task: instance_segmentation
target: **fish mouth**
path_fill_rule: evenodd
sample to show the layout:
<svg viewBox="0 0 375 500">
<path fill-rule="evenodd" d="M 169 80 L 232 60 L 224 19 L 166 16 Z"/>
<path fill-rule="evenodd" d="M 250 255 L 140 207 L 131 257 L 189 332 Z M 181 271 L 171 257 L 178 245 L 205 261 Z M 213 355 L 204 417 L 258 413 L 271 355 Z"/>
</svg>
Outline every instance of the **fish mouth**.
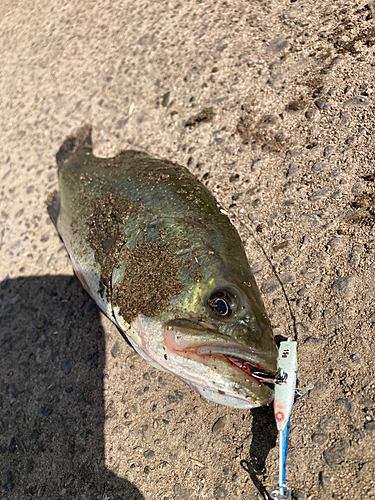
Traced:
<svg viewBox="0 0 375 500">
<path fill-rule="evenodd" d="M 219 344 L 218 346 L 210 344 L 211 345 L 204 345 L 196 348 L 195 351 L 199 356 L 211 356 L 215 355 L 226 359 L 230 365 L 238 368 L 252 378 L 263 384 L 271 385 L 275 383 L 275 375 L 277 374 L 264 367 L 266 363 L 259 363 L 259 357 L 263 354 L 254 355 L 254 352 L 253 352 L 241 347 L 225 347 Z"/>
<path fill-rule="evenodd" d="M 271 390 L 276 380 L 276 356 L 275 352 L 267 352 L 251 346 L 241 344 L 231 337 L 218 332 L 216 324 L 202 322 L 195 320 L 173 320 L 168 323 L 164 332 L 164 338 L 167 349 L 185 358 L 198 360 L 204 363 L 213 358 L 219 358 L 224 360 L 232 367 L 246 374 L 247 378 L 257 382 L 261 386 L 269 386 Z"/>
</svg>

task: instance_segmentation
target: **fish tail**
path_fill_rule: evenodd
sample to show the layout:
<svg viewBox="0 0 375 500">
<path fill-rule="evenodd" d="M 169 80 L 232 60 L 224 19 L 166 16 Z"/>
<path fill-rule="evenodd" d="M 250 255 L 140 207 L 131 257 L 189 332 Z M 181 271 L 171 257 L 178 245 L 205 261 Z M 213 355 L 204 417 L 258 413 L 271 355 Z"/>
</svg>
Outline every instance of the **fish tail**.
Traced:
<svg viewBox="0 0 375 500">
<path fill-rule="evenodd" d="M 51 219 L 55 226 L 56 228 L 57 226 L 57 220 L 60 210 L 60 196 L 59 192 L 55 191 L 54 192 L 49 194 L 46 201 L 47 205 L 47 209 Z"/>
<path fill-rule="evenodd" d="M 71 136 L 66 139 L 60 148 L 56 155 L 56 160 L 59 171 L 62 166 L 76 151 L 78 149 L 82 147 L 92 150 L 92 142 L 91 138 L 92 128 L 90 125 L 85 125 L 78 130 L 75 136 Z"/>
</svg>

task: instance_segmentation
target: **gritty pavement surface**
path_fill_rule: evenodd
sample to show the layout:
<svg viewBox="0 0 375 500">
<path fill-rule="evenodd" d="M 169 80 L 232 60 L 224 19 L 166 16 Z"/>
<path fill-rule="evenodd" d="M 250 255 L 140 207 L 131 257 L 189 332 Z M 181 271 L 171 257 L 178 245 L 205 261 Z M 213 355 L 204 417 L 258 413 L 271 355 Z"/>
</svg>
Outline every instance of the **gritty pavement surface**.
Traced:
<svg viewBox="0 0 375 500">
<path fill-rule="evenodd" d="M 135 149 L 187 165 L 232 213 L 232 218 L 241 235 L 276 335 L 296 337 L 299 343 L 299 386 L 311 391 L 293 410 L 287 477 L 295 499 L 375 499 L 375 355 L 374 264 L 375 260 L 374 117 L 375 28 L 371 3 L 364 1 L 261 0 L 232 2 L 207 0 L 174 1 L 86 0 L 2 0 L 0 8 L 0 227 L 0 499 L 34 499 L 131 500 L 260 499 L 277 484 L 277 439 L 271 407 L 244 412 L 209 403 L 178 380 L 152 368 L 129 348 L 115 328 L 105 319 L 74 276 L 67 254 L 46 213 L 45 199 L 57 186 L 55 154 L 65 138 L 86 123 L 92 124 L 95 155 L 110 156 L 123 149 Z"/>
</svg>

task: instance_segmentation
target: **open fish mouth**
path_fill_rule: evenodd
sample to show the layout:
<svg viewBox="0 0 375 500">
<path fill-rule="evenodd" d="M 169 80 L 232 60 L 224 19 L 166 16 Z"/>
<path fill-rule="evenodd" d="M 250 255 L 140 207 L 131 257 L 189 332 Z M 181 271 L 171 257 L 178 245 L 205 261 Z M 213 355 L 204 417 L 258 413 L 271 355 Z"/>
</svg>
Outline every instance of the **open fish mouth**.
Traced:
<svg viewBox="0 0 375 500">
<path fill-rule="evenodd" d="M 229 364 L 238 368 L 252 378 L 253 378 L 262 384 L 273 385 L 276 381 L 275 374 L 264 370 L 260 364 L 255 361 L 252 353 L 240 348 L 237 349 L 232 347 L 226 349 L 221 346 L 209 345 L 205 345 L 196 349 L 196 353 L 201 356 L 214 355 L 225 358 L 229 363 Z"/>
<path fill-rule="evenodd" d="M 256 381 L 261 385 L 272 385 L 277 382 L 276 373 L 276 359 L 273 353 L 264 352 L 254 347 L 241 344 L 231 337 L 227 335 L 220 334 L 211 327 L 208 329 L 206 324 L 191 320 L 174 320 L 168 324 L 164 334 L 165 344 L 169 350 L 185 358 L 199 360 L 204 363 L 215 358 L 225 359 L 228 364 L 244 372 L 247 376 Z"/>
<path fill-rule="evenodd" d="M 259 368 L 252 365 L 248 362 L 240 359 L 231 357 L 227 357 L 228 361 L 235 366 L 239 368 L 251 377 L 263 384 L 269 385 L 273 386 L 278 380 L 272 373 L 268 373 L 263 371 L 259 371 Z"/>
</svg>

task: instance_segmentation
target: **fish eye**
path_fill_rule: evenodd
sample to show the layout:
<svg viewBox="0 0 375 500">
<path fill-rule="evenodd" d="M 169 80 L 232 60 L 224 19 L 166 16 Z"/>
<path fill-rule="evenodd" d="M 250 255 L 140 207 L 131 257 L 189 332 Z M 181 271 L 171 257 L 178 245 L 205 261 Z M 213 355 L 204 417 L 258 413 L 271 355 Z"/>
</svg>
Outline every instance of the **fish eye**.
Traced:
<svg viewBox="0 0 375 500">
<path fill-rule="evenodd" d="M 223 318 L 229 318 L 232 314 L 234 312 L 235 306 L 233 297 L 227 291 L 223 290 L 219 290 L 214 292 L 209 298 L 207 303 L 215 315 L 219 316 Z"/>
</svg>

